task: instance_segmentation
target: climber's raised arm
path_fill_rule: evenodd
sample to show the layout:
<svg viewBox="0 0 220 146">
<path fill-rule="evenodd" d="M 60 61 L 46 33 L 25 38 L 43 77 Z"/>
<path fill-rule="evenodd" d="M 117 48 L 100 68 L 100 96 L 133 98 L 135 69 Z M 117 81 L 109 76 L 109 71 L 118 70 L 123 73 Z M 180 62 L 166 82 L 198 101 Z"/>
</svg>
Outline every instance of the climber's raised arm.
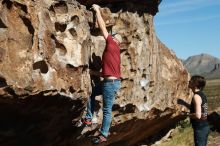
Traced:
<svg viewBox="0 0 220 146">
<path fill-rule="evenodd" d="M 103 34 L 103 35 L 106 40 L 108 36 L 108 32 L 106 26 L 106 25 L 101 15 L 100 8 L 100 6 L 96 4 L 93 4 L 92 7 L 95 11 L 96 12 L 96 16 L 98 23 L 98 25 Z"/>
</svg>

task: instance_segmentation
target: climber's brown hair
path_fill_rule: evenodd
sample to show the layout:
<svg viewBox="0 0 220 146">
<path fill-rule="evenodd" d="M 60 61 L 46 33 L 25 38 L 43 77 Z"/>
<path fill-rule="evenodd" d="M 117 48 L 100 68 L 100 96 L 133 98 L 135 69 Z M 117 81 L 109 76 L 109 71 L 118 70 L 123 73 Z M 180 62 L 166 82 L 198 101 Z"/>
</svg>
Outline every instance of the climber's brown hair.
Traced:
<svg viewBox="0 0 220 146">
<path fill-rule="evenodd" d="M 206 81 L 204 77 L 203 76 L 195 75 L 193 76 L 192 76 L 189 82 L 191 82 L 189 83 L 193 85 L 192 86 L 197 88 L 201 90 L 203 90 L 206 84 Z"/>
</svg>

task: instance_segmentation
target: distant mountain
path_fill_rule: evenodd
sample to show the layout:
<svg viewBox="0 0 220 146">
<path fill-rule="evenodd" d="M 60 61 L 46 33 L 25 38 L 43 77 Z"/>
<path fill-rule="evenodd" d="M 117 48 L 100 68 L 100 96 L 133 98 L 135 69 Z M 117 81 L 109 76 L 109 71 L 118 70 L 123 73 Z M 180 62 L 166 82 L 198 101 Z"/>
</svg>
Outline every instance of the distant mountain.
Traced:
<svg viewBox="0 0 220 146">
<path fill-rule="evenodd" d="M 220 59 L 216 57 L 206 54 L 199 54 L 201 55 L 197 55 L 189 57 L 187 60 L 183 61 L 184 66 L 187 68 L 188 72 L 192 75 L 202 75 L 206 77 L 207 78 L 220 78 Z"/>
</svg>

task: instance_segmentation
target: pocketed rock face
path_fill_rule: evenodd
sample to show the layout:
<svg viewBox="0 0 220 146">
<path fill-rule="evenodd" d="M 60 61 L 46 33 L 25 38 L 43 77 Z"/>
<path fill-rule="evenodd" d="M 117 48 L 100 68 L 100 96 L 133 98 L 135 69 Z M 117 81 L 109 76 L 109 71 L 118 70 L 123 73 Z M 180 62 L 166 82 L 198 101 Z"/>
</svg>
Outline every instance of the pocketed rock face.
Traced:
<svg viewBox="0 0 220 146">
<path fill-rule="evenodd" d="M 1 121 L 0 124 L 3 125 L 13 119 L 19 115 L 19 122 L 16 126 L 23 130 L 23 135 L 28 137 L 29 141 L 24 138 L 0 144 L 5 145 L 9 144 L 18 145 L 24 140 L 26 145 L 32 145 L 36 141 L 35 145 L 90 145 L 87 139 L 80 135 L 82 129 L 71 126 L 71 120 L 76 121 L 82 118 L 86 104 L 87 98 L 91 92 L 91 79 L 88 72 L 89 68 L 99 70 L 100 66 L 102 53 L 105 47 L 105 42 L 95 22 L 94 12 L 88 9 L 92 3 L 98 3 L 103 6 L 102 13 L 109 31 L 116 32 L 122 36 L 123 40 L 121 47 L 121 61 L 122 83 L 120 92 L 113 108 L 113 119 L 108 144 L 132 145 L 162 129 L 163 129 L 179 120 L 178 111 L 184 109 L 176 103 L 178 98 L 189 101 L 190 94 L 187 86 L 188 78 L 188 74 L 182 64 L 170 50 L 157 39 L 154 29 L 153 22 L 153 17 L 156 13 L 159 5 L 159 0 L 150 0 L 145 2 L 132 0 L 126 1 L 80 1 L 68 0 L 64 1 L 52 0 L 44 0 L 34 1 L 26 0 L 22 1 L 18 0 L 3 0 L 0 4 L 0 99 L 1 116 L 6 121 Z M 5 141 L 12 139 L 13 135 L 21 134 L 15 130 L 11 130 L 9 125 L 8 129 L 3 127 L 1 134 L 5 137 Z M 96 121 L 100 126 L 102 117 L 101 106 L 101 98 L 97 98 Z M 39 143 L 39 139 L 33 138 L 37 135 L 43 140 Z M 31 121 L 21 117 L 30 117 Z M 3 111 L 10 111 L 9 115 Z M 51 143 L 50 139 L 57 139 Z M 22 119 L 26 125 L 22 125 Z M 8 132 L 14 133 L 11 136 Z M 48 124 L 44 124 L 46 119 Z M 86 134 L 90 133 L 85 130 Z"/>
<path fill-rule="evenodd" d="M 69 94 L 73 94 L 73 97 L 87 96 L 90 84 L 89 77 L 87 72 L 89 55 L 90 53 L 91 36 L 89 30 L 88 20 L 86 16 L 86 11 L 85 7 L 81 6 L 77 3 L 68 4 L 64 2 L 40 1 L 36 2 L 30 1 L 15 1 L 5 0 L 1 2 L 1 18 L 2 23 L 0 39 L 1 41 L 0 45 L 3 58 L 0 65 L 2 78 L 6 80 L 7 84 L 14 91 L 16 95 L 21 96 L 38 93 L 44 91 L 54 91 L 52 90 L 62 91 Z"/>
</svg>

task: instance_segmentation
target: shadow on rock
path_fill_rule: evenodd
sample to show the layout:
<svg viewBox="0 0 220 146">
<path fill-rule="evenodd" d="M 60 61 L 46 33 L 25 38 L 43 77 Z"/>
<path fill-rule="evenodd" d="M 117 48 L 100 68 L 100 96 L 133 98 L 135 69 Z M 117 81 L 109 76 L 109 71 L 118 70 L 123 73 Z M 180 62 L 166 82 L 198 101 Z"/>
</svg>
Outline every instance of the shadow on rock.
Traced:
<svg viewBox="0 0 220 146">
<path fill-rule="evenodd" d="M 213 126 L 214 130 L 213 128 L 214 131 L 216 129 L 219 133 L 220 131 L 220 115 L 216 112 L 212 112 L 210 115 L 209 113 L 208 120 L 211 126 L 212 124 Z"/>
</svg>

